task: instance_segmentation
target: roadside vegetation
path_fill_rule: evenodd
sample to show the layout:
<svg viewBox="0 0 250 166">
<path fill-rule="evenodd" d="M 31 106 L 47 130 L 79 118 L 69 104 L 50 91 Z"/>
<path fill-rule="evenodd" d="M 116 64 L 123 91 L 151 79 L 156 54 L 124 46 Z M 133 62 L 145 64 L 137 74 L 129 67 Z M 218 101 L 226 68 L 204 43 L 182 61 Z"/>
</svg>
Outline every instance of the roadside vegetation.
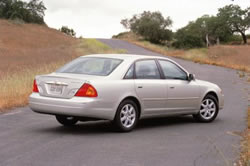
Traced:
<svg viewBox="0 0 250 166">
<path fill-rule="evenodd" d="M 247 143 L 246 148 L 246 159 L 247 161 L 246 162 L 248 166 L 250 165 L 250 107 L 248 107 L 248 128 L 246 134 L 246 139 Z"/>
<path fill-rule="evenodd" d="M 28 97 L 32 90 L 32 85 L 35 75 L 49 73 L 55 70 L 64 64 L 79 56 L 88 54 L 101 53 L 122 53 L 126 51 L 122 50 L 114 50 L 102 43 L 94 39 L 81 39 L 73 38 L 58 31 L 44 26 L 33 24 L 24 24 L 18 25 L 10 21 L 4 20 L 0 20 L 0 62 L 0 111 L 3 111 L 8 108 L 27 105 Z"/>
<path fill-rule="evenodd" d="M 250 164 L 250 107 L 248 107 L 248 117 L 247 115 L 248 126 L 246 130 L 241 134 L 244 139 L 242 140 L 241 145 L 241 154 L 239 159 L 236 163 L 235 165 L 238 166 L 249 166 Z"/>
<path fill-rule="evenodd" d="M 15 20 L 19 20 L 22 22 L 28 23 L 45 24 L 44 19 L 45 12 L 46 8 L 43 3 L 42 0 L 30 0 L 29 2 L 18 0 L 1 0 L 0 3 L 0 18 L 4 19 Z"/>
<path fill-rule="evenodd" d="M 245 135 L 246 139 L 245 137 L 246 142 L 245 151 L 246 165 L 249 166 L 250 164 L 250 107 L 248 107 L 248 127 L 246 133 L 246 137 Z"/>
<path fill-rule="evenodd" d="M 137 35 L 141 36 L 145 40 L 155 44 L 165 45 L 180 49 L 185 49 L 207 47 L 217 44 L 227 44 L 231 42 L 238 42 L 241 37 L 242 44 L 247 44 L 247 36 L 246 32 L 250 29 L 250 7 L 243 9 L 237 5 L 228 5 L 218 9 L 218 13 L 215 15 L 204 15 L 200 17 L 193 21 L 191 21 L 185 26 L 179 29 L 175 32 L 171 32 L 171 26 L 173 23 L 172 19 L 169 17 L 164 18 L 160 12 L 155 12 L 145 11 L 140 14 L 136 14 L 129 18 L 121 20 L 121 24 L 127 29 Z"/>
<path fill-rule="evenodd" d="M 142 47 L 150 50 L 167 56 L 171 56 L 200 63 L 215 65 L 221 66 L 234 69 L 239 70 L 246 72 L 250 72 L 250 58 L 249 54 L 250 50 L 250 46 L 246 45 L 216 45 L 209 47 L 186 49 L 177 49 L 173 47 L 170 47 L 166 45 L 161 45 L 152 43 L 145 40 L 141 37 L 131 32 L 126 32 L 128 33 L 122 33 L 115 37 L 121 39 L 122 39 Z"/>
<path fill-rule="evenodd" d="M 67 26 L 63 26 L 58 30 L 61 31 L 63 33 L 72 37 L 76 37 L 76 31 L 75 33 L 74 29 L 70 28 Z"/>
<path fill-rule="evenodd" d="M 140 14 L 133 15 L 131 18 L 121 20 L 121 24 L 130 31 L 114 35 L 112 38 L 123 39 L 145 48 L 168 56 L 172 56 L 196 62 L 221 66 L 240 70 L 246 72 L 250 72 L 250 55 L 249 57 L 250 47 L 248 41 L 250 35 L 245 34 L 250 30 L 250 7 L 243 9 L 237 5 L 228 5 L 219 9 L 217 15 L 204 15 L 198 18 L 194 21 L 190 21 L 187 25 L 174 32 L 170 29 L 173 22 L 170 17 L 164 18 L 160 12 L 154 12 L 146 11 Z"/>
<path fill-rule="evenodd" d="M 164 18 L 160 12 L 156 12 L 144 11 L 143 13 L 135 15 L 130 19 L 125 19 L 121 20 L 121 24 L 127 29 L 129 29 L 136 34 L 137 34 L 144 37 L 144 39 L 153 43 L 159 44 L 167 40 L 171 40 L 173 34 L 170 28 L 173 22 L 170 17 Z"/>
</svg>

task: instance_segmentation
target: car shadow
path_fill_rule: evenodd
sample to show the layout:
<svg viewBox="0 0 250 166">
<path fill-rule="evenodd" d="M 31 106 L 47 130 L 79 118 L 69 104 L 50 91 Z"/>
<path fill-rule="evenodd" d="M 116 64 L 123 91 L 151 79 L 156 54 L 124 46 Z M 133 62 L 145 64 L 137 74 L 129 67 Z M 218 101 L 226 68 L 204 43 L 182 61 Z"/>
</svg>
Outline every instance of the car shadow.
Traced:
<svg viewBox="0 0 250 166">
<path fill-rule="evenodd" d="M 41 127 L 37 129 L 36 128 L 36 132 L 52 133 L 63 134 L 71 134 L 75 135 L 88 134 L 103 134 L 114 133 L 113 128 L 114 128 L 111 122 L 109 121 L 103 120 L 101 120 L 99 121 L 78 122 L 75 126 L 63 126 L 58 123 L 51 125 L 48 127 Z"/>
<path fill-rule="evenodd" d="M 144 119 L 140 121 L 139 122 L 138 127 L 137 125 L 137 130 L 153 128 L 165 127 L 181 125 L 188 125 L 186 124 L 198 123 L 191 117 L 193 116 L 175 116 L 173 117 L 164 117 L 154 118 Z"/>
<path fill-rule="evenodd" d="M 112 122 L 104 120 L 103 120 L 98 121 L 80 122 L 76 125 L 71 127 L 68 127 L 62 126 L 58 124 L 57 126 L 53 127 L 41 127 L 38 129 L 36 129 L 36 132 L 48 132 L 62 134 L 75 134 L 73 135 L 82 134 L 103 134 L 122 133 L 118 131 L 117 131 Z M 146 130 L 154 128 L 160 128 L 164 127 L 184 125 L 196 123 L 194 119 L 190 116 L 180 116 L 176 117 L 167 117 L 144 119 L 140 120 L 135 130 L 136 131 Z"/>
</svg>

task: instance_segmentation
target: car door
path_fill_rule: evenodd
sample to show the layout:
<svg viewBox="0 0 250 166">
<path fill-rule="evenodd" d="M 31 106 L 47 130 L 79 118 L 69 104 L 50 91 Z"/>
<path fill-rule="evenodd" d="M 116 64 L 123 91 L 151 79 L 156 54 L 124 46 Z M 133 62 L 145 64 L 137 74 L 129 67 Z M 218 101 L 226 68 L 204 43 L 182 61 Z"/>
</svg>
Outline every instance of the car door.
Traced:
<svg viewBox="0 0 250 166">
<path fill-rule="evenodd" d="M 193 111 L 198 109 L 199 103 L 199 85 L 193 80 L 189 81 L 187 72 L 186 72 L 180 67 L 176 64 L 170 61 L 166 60 L 158 60 L 159 63 L 163 74 L 166 80 L 167 86 L 167 102 L 166 106 L 169 111 L 176 112 L 188 112 Z"/>
<path fill-rule="evenodd" d="M 144 107 L 144 114 L 156 114 L 164 112 L 166 108 L 166 84 L 164 80 L 161 76 L 160 73 L 159 68 L 157 65 L 156 61 L 153 59 L 149 59 L 145 60 L 135 61 L 135 86 L 136 92 L 142 103 Z"/>
</svg>

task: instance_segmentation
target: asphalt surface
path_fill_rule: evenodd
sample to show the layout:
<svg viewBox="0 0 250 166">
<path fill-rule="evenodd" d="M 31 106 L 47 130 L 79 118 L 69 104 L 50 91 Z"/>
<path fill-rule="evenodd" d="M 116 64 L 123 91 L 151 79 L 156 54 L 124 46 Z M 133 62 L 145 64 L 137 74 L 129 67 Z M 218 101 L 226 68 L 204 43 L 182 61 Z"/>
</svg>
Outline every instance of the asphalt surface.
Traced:
<svg viewBox="0 0 250 166">
<path fill-rule="evenodd" d="M 247 85 L 239 77 L 236 71 L 219 67 L 207 65 L 202 65 L 182 60 L 171 58 L 175 60 L 191 72 L 195 74 L 197 78 L 207 80 L 216 83 L 222 88 L 225 95 L 225 106 L 213 123 L 205 124 L 196 123 L 191 116 L 150 119 L 140 121 L 139 125 L 133 132 L 127 133 L 114 133 L 111 123 L 106 121 L 80 123 L 73 128 L 66 128 L 59 125 L 53 116 L 37 114 L 32 112 L 28 107 L 17 108 L 8 113 L 0 115 L 0 166 L 7 166 L 75 166 L 146 166 L 220 166 L 232 164 L 236 160 L 239 155 L 240 143 L 241 137 L 237 134 L 246 128 L 246 122 L 245 122 L 247 106 Z M 160 55 L 120 40 L 110 40 L 98 39 L 114 48 L 125 49 L 130 53 L 154 55 Z"/>
</svg>

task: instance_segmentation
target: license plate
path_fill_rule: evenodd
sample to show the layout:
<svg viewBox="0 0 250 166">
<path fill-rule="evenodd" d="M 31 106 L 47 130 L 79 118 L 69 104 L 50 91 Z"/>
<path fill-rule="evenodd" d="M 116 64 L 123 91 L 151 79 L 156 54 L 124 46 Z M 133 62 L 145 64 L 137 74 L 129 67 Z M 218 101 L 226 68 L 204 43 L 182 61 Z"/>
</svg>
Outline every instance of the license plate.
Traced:
<svg viewBox="0 0 250 166">
<path fill-rule="evenodd" d="M 50 87 L 50 92 L 54 94 L 62 94 L 63 88 L 63 86 L 61 85 L 57 85 L 51 84 Z"/>
</svg>

